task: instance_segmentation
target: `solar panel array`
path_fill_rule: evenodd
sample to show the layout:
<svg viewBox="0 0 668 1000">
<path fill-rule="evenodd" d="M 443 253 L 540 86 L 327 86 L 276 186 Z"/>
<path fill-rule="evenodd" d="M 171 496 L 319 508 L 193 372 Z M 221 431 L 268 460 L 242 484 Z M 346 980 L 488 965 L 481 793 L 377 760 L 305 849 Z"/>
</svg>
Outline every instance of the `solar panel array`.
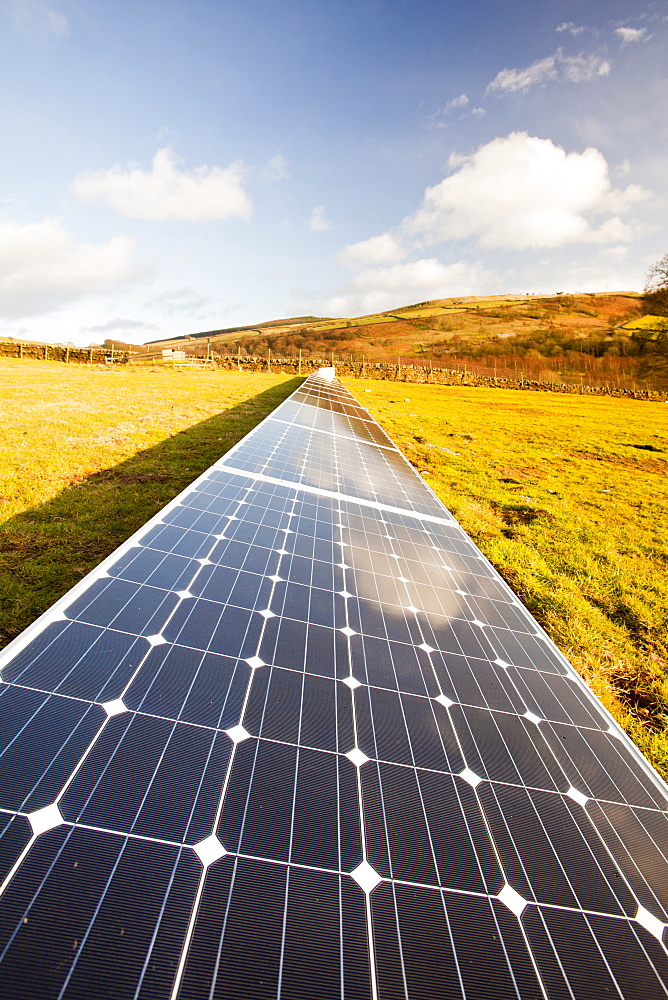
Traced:
<svg viewBox="0 0 668 1000">
<path fill-rule="evenodd" d="M 325 372 L 309 378 L 290 398 L 11 645 L 0 660 L 0 830 L 0 992 L 11 998 L 194 998 L 369 998 L 521 998 L 656 998 L 668 994 L 667 789 L 382 429 L 342 386 Z"/>
</svg>

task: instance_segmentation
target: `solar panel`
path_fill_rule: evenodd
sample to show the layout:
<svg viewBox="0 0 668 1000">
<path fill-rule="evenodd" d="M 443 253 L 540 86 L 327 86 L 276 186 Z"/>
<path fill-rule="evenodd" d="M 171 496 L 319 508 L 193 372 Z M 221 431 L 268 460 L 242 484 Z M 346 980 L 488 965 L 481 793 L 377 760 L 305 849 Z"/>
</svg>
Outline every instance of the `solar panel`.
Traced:
<svg viewBox="0 0 668 1000">
<path fill-rule="evenodd" d="M 367 411 L 325 370 L 311 377 L 285 402 L 4 651 L 0 690 L 0 983 L 5 997 L 125 1000 L 364 998 L 485 998 L 653 998 L 667 995 L 668 854 L 667 789 L 527 611 Z"/>
</svg>

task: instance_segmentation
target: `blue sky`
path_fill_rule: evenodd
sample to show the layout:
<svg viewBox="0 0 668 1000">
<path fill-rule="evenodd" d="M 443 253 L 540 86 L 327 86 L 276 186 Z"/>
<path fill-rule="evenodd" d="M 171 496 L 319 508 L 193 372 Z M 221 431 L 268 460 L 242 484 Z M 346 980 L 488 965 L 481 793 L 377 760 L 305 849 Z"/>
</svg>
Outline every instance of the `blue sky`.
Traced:
<svg viewBox="0 0 668 1000">
<path fill-rule="evenodd" d="M 668 251 L 668 3 L 603 0 L 138 0 L 3 0 L 0 10 L 3 155 L 0 161 L 0 335 L 85 344 L 112 337 L 134 342 L 293 315 L 357 315 L 436 297 L 504 292 L 641 290 L 648 266 Z"/>
</svg>

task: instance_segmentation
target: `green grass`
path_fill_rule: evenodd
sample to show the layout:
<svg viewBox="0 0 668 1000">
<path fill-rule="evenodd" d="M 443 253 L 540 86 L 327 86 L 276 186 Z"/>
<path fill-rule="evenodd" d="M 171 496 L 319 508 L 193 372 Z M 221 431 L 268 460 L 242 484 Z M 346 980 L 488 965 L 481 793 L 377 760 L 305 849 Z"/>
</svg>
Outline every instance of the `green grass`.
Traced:
<svg viewBox="0 0 668 1000">
<path fill-rule="evenodd" d="M 346 379 L 345 384 L 376 416 L 429 483 L 660 772 L 668 777 L 668 662 L 666 565 L 668 561 L 667 406 L 610 398 Z M 0 359 L 0 523 L 0 629 L 3 643 L 16 635 L 285 398 L 301 380 L 285 375 L 119 368 L 114 370 Z"/>
<path fill-rule="evenodd" d="M 0 643 L 13 638 L 271 411 L 302 381 L 292 376 L 229 372 L 156 370 L 121 368 L 111 370 L 53 363 L 1 359 L 0 370 Z"/>
<path fill-rule="evenodd" d="M 610 398 L 343 379 L 347 386 L 381 423 L 450 510 L 657 769 L 668 777 L 668 534 L 668 407 L 664 404 Z"/>
</svg>

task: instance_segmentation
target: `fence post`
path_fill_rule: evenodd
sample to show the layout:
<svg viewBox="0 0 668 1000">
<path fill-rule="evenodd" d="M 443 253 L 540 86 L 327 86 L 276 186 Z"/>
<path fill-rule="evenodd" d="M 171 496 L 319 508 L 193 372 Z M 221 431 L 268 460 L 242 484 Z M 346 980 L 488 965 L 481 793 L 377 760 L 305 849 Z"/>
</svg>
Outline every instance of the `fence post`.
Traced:
<svg viewBox="0 0 668 1000">
<path fill-rule="evenodd" d="M 19 358 L 23 358 L 23 344 L 21 341 L 19 344 Z"/>
<path fill-rule="evenodd" d="M 270 348 L 268 348 L 267 367 L 268 374 L 271 370 L 271 352 Z"/>
<path fill-rule="evenodd" d="M 44 345 L 44 360 L 47 360 L 48 358 L 48 345 Z"/>
<path fill-rule="evenodd" d="M 89 350 L 89 363 L 92 364 L 93 360 L 93 350 L 92 346 Z"/>
<path fill-rule="evenodd" d="M 68 345 L 66 348 L 66 357 L 65 359 L 66 363 L 69 363 L 69 360 L 70 348 Z"/>
<path fill-rule="evenodd" d="M 298 375 L 302 375 L 302 349 L 299 349 Z"/>
</svg>

